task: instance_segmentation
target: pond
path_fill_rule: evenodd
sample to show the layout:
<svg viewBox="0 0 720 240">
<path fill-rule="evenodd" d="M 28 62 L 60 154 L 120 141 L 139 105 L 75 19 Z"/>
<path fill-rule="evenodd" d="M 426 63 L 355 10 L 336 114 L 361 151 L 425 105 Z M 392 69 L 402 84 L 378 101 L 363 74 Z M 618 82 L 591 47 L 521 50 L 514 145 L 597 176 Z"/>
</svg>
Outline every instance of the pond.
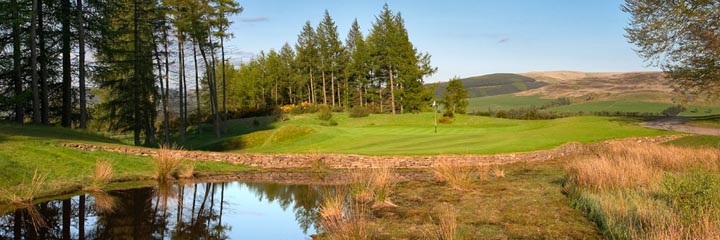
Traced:
<svg viewBox="0 0 720 240">
<path fill-rule="evenodd" d="M 328 186 L 267 183 L 226 182 L 224 183 L 200 183 L 165 185 L 113 191 L 104 193 L 86 194 L 37 204 L 34 208 L 17 210 L 7 213 L 0 218 L 0 239 L 106 239 L 110 238 L 125 239 L 307 239 L 318 231 L 319 209 L 322 193 L 327 190 Z"/>
</svg>

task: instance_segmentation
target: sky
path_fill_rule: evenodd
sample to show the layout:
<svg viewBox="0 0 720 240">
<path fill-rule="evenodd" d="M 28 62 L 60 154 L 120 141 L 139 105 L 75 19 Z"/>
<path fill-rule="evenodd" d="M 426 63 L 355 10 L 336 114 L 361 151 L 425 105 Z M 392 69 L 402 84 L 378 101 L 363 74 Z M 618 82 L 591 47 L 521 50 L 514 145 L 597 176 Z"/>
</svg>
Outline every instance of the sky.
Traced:
<svg viewBox="0 0 720 240">
<path fill-rule="evenodd" d="M 357 19 L 365 36 L 386 2 L 393 12 L 400 12 L 405 21 L 410 40 L 420 52 L 428 52 L 431 56 L 432 65 L 438 68 L 437 73 L 425 79 L 426 82 L 446 81 L 453 77 L 468 77 L 494 73 L 521 73 L 535 71 L 554 71 L 565 70 L 594 72 L 655 71 L 660 69 L 650 66 L 634 52 L 634 47 L 624 36 L 629 19 L 629 15 L 621 11 L 622 0 L 451 0 L 444 1 L 430 0 L 251 0 L 239 1 L 245 11 L 230 18 L 234 22 L 229 31 L 235 36 L 225 42 L 232 62 L 247 61 L 261 51 L 281 48 L 286 42 L 294 46 L 298 35 L 307 20 L 315 27 L 327 9 L 336 23 L 341 39 L 345 40 L 352 22 Z"/>
</svg>

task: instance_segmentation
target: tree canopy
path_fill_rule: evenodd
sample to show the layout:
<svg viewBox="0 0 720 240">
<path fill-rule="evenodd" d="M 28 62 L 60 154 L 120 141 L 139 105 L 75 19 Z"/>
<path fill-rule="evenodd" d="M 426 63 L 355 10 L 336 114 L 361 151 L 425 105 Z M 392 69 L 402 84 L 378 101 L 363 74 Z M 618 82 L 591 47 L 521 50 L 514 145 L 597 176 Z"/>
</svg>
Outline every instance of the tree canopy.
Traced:
<svg viewBox="0 0 720 240">
<path fill-rule="evenodd" d="M 627 0 L 621 9 L 631 15 L 631 21 L 626 30 L 628 40 L 636 45 L 638 54 L 652 64 L 660 67 L 670 76 L 676 88 L 690 94 L 706 94 L 715 95 L 720 92 L 720 1 L 695 0 L 677 1 L 651 0 Z"/>
</svg>

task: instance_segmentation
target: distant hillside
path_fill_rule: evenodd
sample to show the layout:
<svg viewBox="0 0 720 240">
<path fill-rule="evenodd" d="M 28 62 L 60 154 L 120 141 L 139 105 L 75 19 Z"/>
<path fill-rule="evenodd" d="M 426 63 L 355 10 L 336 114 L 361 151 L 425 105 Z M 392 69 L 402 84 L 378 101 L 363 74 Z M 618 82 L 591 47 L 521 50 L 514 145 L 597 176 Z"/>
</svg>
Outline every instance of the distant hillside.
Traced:
<svg viewBox="0 0 720 240">
<path fill-rule="evenodd" d="M 523 96 L 527 96 L 540 95 L 546 98 L 571 97 L 584 97 L 591 96 L 597 100 L 604 98 L 616 98 L 626 95 L 644 95 L 643 100 L 648 101 L 669 101 L 672 94 L 672 90 L 668 81 L 662 72 L 602 72 L 598 73 L 586 72 L 560 71 L 553 72 L 536 72 L 524 73 L 523 75 L 549 84 L 541 88 L 535 89 L 516 94 Z"/>
<path fill-rule="evenodd" d="M 468 91 L 468 98 L 489 96 L 493 96 L 497 95 L 515 93 L 538 88 L 545 86 L 547 83 L 537 81 L 533 78 L 516 74 L 498 73 L 461 79 L 462 83 Z M 447 86 L 447 82 L 440 82 L 435 92 L 435 96 L 441 96 Z"/>
</svg>

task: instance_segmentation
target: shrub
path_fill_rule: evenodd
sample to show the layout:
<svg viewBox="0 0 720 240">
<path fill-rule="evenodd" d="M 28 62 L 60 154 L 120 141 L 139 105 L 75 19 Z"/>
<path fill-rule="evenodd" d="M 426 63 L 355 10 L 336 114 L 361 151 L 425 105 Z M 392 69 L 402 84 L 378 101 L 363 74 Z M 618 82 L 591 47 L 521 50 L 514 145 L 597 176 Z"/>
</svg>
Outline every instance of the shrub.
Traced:
<svg viewBox="0 0 720 240">
<path fill-rule="evenodd" d="M 450 112 L 451 111 L 447 111 L 443 113 L 443 117 L 453 118 L 454 117 L 454 113 Z"/>
<path fill-rule="evenodd" d="M 332 113 L 330 109 L 327 105 L 321 105 L 319 109 L 318 118 L 319 120 L 326 121 L 330 120 L 332 117 Z"/>
<path fill-rule="evenodd" d="M 440 117 L 442 118 L 438 118 L 438 122 L 442 124 L 450 124 L 452 123 L 452 119 L 449 117 Z"/>
<path fill-rule="evenodd" d="M 371 109 L 367 107 L 356 106 L 350 109 L 349 110 L 349 117 L 355 118 L 366 117 L 370 115 L 371 111 Z"/>
<path fill-rule="evenodd" d="M 686 109 L 686 108 L 680 105 L 673 105 L 675 106 L 671 106 L 662 111 L 662 115 L 667 116 L 676 116 L 680 113 L 685 111 Z"/>
<path fill-rule="evenodd" d="M 321 120 L 320 125 L 325 126 L 336 126 L 339 124 L 333 119 L 331 119 L 327 121 L 322 121 Z"/>
<path fill-rule="evenodd" d="M 663 191 L 667 201 L 672 208 L 680 217 L 683 222 L 687 224 L 697 222 L 699 217 L 704 215 L 715 216 L 720 208 L 720 177 L 715 174 L 702 171 L 694 171 L 689 173 L 674 175 L 667 175 L 663 182 Z"/>
</svg>

